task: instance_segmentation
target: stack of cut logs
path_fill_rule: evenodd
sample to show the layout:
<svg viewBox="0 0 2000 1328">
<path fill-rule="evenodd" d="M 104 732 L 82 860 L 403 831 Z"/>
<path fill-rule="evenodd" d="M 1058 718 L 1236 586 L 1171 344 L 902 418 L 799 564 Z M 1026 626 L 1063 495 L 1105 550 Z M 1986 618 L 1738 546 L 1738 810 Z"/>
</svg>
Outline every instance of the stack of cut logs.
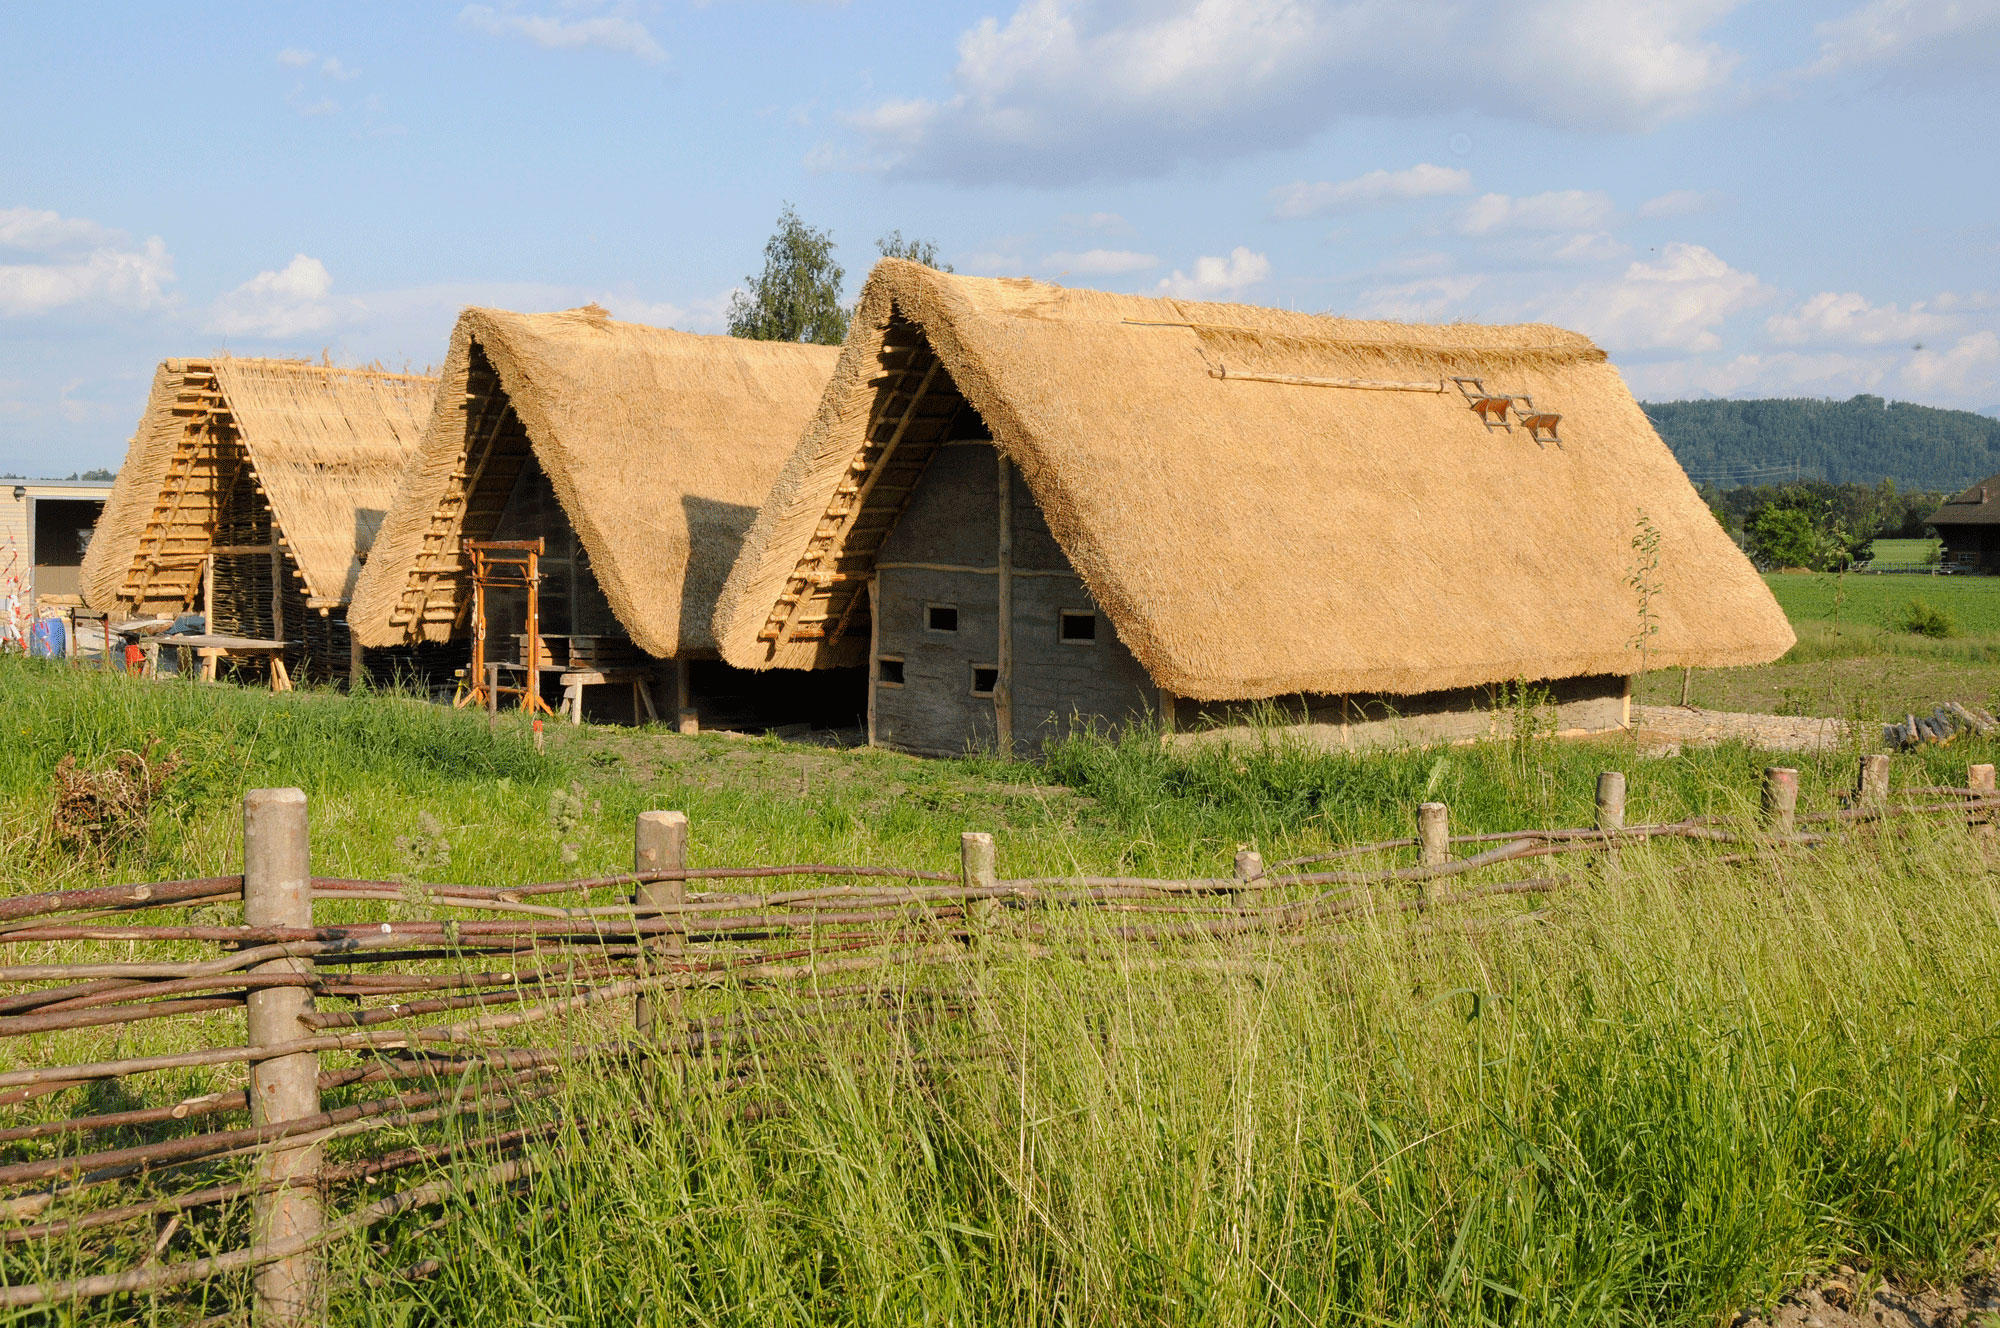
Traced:
<svg viewBox="0 0 2000 1328">
<path fill-rule="evenodd" d="M 2000 730 L 2000 725 L 1988 711 L 1977 707 L 1967 707 L 1955 702 L 1947 702 L 1938 706 L 1928 716 L 1907 715 L 1903 721 L 1884 725 L 1884 743 L 1893 750 L 1908 750 L 1928 744 L 1948 743 L 1961 734 L 1968 732 L 1988 737 Z"/>
</svg>

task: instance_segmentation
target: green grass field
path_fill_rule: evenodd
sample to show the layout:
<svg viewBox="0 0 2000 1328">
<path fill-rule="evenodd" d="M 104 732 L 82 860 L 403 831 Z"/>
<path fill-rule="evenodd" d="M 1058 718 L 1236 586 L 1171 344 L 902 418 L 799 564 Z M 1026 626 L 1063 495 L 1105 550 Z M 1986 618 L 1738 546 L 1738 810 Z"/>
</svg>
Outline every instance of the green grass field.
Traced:
<svg viewBox="0 0 2000 1328">
<path fill-rule="evenodd" d="M 1965 576 L 1776 574 L 1764 577 L 1800 638 L 1794 649 L 1774 665 L 1695 672 L 1693 703 L 1714 709 L 1880 718 L 1926 712 L 1946 699 L 1993 707 L 2000 698 L 2000 578 Z M 1915 600 L 1950 615 L 1955 634 L 1938 640 L 1900 629 Z M 1636 694 L 1641 701 L 1667 705 L 1679 700 L 1681 677 L 1677 669 L 1643 678 Z"/>
<path fill-rule="evenodd" d="M 1880 568 L 1925 566 L 1931 563 L 1940 545 L 1939 540 L 1926 538 L 1912 539 L 1885 539 L 1874 540 L 1870 546 L 1869 555 L 1873 566 Z"/>
<path fill-rule="evenodd" d="M 927 1036 L 861 1023 L 822 1038 L 810 1058 L 739 1061 L 746 1088 L 722 1098 L 691 1081 L 586 1066 L 543 1108 L 567 1123 L 524 1193 L 481 1193 L 394 1221 L 336 1250 L 330 1323 L 361 1325 L 806 1324 L 1716 1324 L 1842 1262 L 1902 1280 L 1954 1279 L 2000 1232 L 2000 876 L 1964 829 L 1946 822 L 1736 869 L 1687 850 L 1627 850 L 1619 874 L 1553 896 L 1539 925 L 1451 936 L 1387 917 L 1330 942 L 1280 938 L 1146 950 L 1094 935 L 1086 919 L 1050 958 L 1001 946 L 950 980 L 967 1018 Z M 393 698 L 142 683 L 0 658 L 8 742 L 0 747 L 0 892 L 234 870 L 245 786 L 297 784 L 311 795 L 318 870 L 497 884 L 625 866 L 638 810 L 688 809 L 696 866 L 821 859 L 949 868 L 961 829 L 995 830 L 1003 875 L 1059 870 L 1224 874 L 1239 844 L 1273 857 L 1408 832 L 1414 802 L 1442 798 L 1462 832 L 1588 823 L 1595 771 L 1627 770 L 1633 822 L 1701 812 L 1748 817 L 1765 755 L 1739 746 L 1647 758 L 1621 740 L 1559 743 L 1533 733 L 1475 747 L 1345 757 L 1286 746 L 1173 754 L 1145 735 L 1060 748 L 1044 768 L 651 732 L 554 728 L 539 754 L 524 727 Z M 49 841 L 51 777 L 65 755 L 95 766 L 154 737 L 187 762 L 145 832 L 107 861 L 79 861 Z M 240 1279 L 212 1297 L 115 1298 L 24 1322 L 190 1324 L 222 1310 Z M 157 1233 L 142 1226 L 111 1252 L 59 1243 L 0 1249 L 0 1282 L 138 1261 Z M 1992 743 L 1898 758 L 1897 784 L 1957 783 Z M 1800 758 L 1805 809 L 1829 807 L 1851 779 L 1855 749 Z M 221 1237 L 191 1223 L 160 1257 L 186 1259 Z"/>
</svg>

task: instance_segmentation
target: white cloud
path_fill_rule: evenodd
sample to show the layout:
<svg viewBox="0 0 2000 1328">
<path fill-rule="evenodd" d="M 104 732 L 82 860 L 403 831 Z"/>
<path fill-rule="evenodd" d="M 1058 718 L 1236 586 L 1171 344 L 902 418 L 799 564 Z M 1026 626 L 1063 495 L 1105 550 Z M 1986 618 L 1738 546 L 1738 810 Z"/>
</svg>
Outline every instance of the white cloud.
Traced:
<svg viewBox="0 0 2000 1328">
<path fill-rule="evenodd" d="M 1584 265 L 1617 261 L 1628 258 L 1632 247 L 1607 232 L 1598 231 L 1545 237 L 1534 242 L 1529 246 L 1530 253 L 1550 263 L 1565 265 Z"/>
<path fill-rule="evenodd" d="M 1130 234 L 1135 229 L 1120 213 L 1106 211 L 1064 214 L 1061 220 L 1064 225 L 1077 230 L 1099 231 L 1109 234 Z"/>
<path fill-rule="evenodd" d="M 2000 0 L 1873 0 L 1840 17 L 1817 25 L 1820 48 L 1818 59 L 1805 73 L 1825 75 L 1862 67 L 1893 68 L 1934 74 L 1944 66 L 1973 67 L 1985 71 L 2000 52 Z"/>
<path fill-rule="evenodd" d="M 165 287 L 173 281 L 173 263 L 163 240 L 156 236 L 135 244 L 126 234 L 85 219 L 65 217 L 50 210 L 23 208 L 0 209 L 0 251 L 13 251 L 30 261 L 0 263 L 0 316 L 29 317 L 71 307 L 101 306 L 125 310 L 142 310 L 167 303 Z"/>
<path fill-rule="evenodd" d="M 497 9 L 487 4 L 468 4 L 458 14 L 462 23 L 491 36 L 520 36 L 547 50 L 595 49 L 628 54 L 651 64 L 665 61 L 666 53 L 644 24 L 635 19 L 617 14 L 567 18 Z"/>
<path fill-rule="evenodd" d="M 2000 398 L 2000 336 L 1991 330 L 1982 330 L 1963 337 L 1947 350 L 1939 351 L 1926 348 L 1912 355 L 1902 371 L 1902 379 L 1913 391 L 1965 401 L 1989 402 Z"/>
<path fill-rule="evenodd" d="M 320 71 L 325 77 L 338 81 L 349 81 L 359 76 L 359 71 L 347 67 L 336 57 L 328 56 L 321 62 Z"/>
<path fill-rule="evenodd" d="M 1178 298 L 1209 299 L 1236 294 L 1267 279 L 1272 271 L 1267 256 L 1238 245 L 1226 257 L 1205 256 L 1195 259 L 1191 275 L 1177 269 L 1158 284 L 1160 293 Z"/>
<path fill-rule="evenodd" d="M 291 68 L 302 68 L 311 64 L 316 58 L 315 54 L 309 50 L 293 47 L 289 47 L 278 52 L 275 58 L 279 65 Z"/>
<path fill-rule="evenodd" d="M 1504 231 L 1548 231 L 1601 229 L 1616 215 L 1611 199 L 1603 191 L 1570 189 L 1517 197 L 1498 193 L 1487 193 L 1468 205 L 1459 219 L 1459 230 L 1466 235 L 1481 236 Z"/>
<path fill-rule="evenodd" d="M 1759 302 L 1767 292 L 1754 275 L 1737 270 L 1704 246 L 1677 242 L 1665 246 L 1657 263 L 1634 261 L 1616 281 L 1583 284 L 1543 305 L 1540 316 L 1582 331 L 1612 350 L 1677 349 L 1705 352 L 1721 345 L 1717 329 L 1733 315 Z"/>
<path fill-rule="evenodd" d="M 1642 219 L 1671 218 L 1703 212 L 1715 207 L 1720 200 L 1719 195 L 1711 191 L 1682 189 L 1667 192 L 1646 201 L 1636 209 L 1635 215 Z"/>
<path fill-rule="evenodd" d="M 1042 262 L 1043 268 L 1068 274 L 1094 276 L 1125 274 L 1159 267 L 1159 260 L 1155 255 L 1130 251 L 1096 248 L 1080 252 L 1057 252 L 1047 255 Z"/>
<path fill-rule="evenodd" d="M 113 242 L 119 234 L 88 219 L 64 217 L 51 210 L 23 208 L 0 209 L 0 249 L 15 249 L 38 253 L 48 253 L 75 247 L 96 246 Z"/>
<path fill-rule="evenodd" d="M 1681 358 L 1622 365 L 1621 370 L 1635 394 L 1646 400 L 1669 400 L 1701 397 L 1816 396 L 1845 397 L 1881 386 L 1889 377 L 1892 367 L 1885 357 L 1839 353 L 1811 354 L 1782 352 L 1739 354 L 1717 364 L 1698 358 Z"/>
<path fill-rule="evenodd" d="M 1598 0 L 1439 0 L 1416 9 L 1400 0 L 1019 0 L 1009 17 L 984 19 L 961 34 L 949 92 L 943 96 L 887 98 L 849 122 L 908 173 L 980 181 L 1002 179 L 1043 184 L 1157 174 L 1185 161 L 1229 159 L 1252 149 L 1295 145 L 1347 117 L 1484 113 L 1570 129 L 1637 130 L 1695 113 L 1712 103 L 1730 79 L 1737 58 L 1708 35 L 1738 0 L 1655 0 L 1641 5 L 1607 5 Z"/>
<path fill-rule="evenodd" d="M 717 294 L 683 303 L 664 301 L 650 301 L 630 293 L 602 294 L 594 299 L 615 318 L 655 326 L 695 332 L 720 332 L 726 329 L 728 307 L 736 287 Z"/>
<path fill-rule="evenodd" d="M 1273 190 L 1273 211 L 1279 218 L 1299 218 L 1337 211 L 1347 211 L 1420 198 L 1467 193 L 1472 189 L 1471 174 L 1466 170 L 1424 163 L 1402 170 L 1377 169 L 1341 182 L 1298 182 Z"/>
<path fill-rule="evenodd" d="M 264 271 L 216 300 L 210 311 L 209 327 L 225 335 L 245 335 L 280 341 L 328 330 L 340 322 L 347 310 L 330 298 L 333 280 L 321 261 L 299 253 L 282 269 Z"/>
<path fill-rule="evenodd" d="M 1955 319 L 1931 311 L 1921 300 L 1904 309 L 1893 304 L 1875 306 L 1857 293 L 1821 292 L 1791 311 L 1774 315 L 1765 323 L 1768 334 L 1780 344 L 1840 344 L 1871 345 L 1914 341 L 1948 332 L 1955 326 Z"/>
<path fill-rule="evenodd" d="M 1406 321 L 1439 322 L 1463 314 L 1466 300 L 1485 285 L 1487 278 L 1474 274 L 1447 274 L 1370 288 L 1361 293 L 1355 312 L 1360 317 Z"/>
</svg>

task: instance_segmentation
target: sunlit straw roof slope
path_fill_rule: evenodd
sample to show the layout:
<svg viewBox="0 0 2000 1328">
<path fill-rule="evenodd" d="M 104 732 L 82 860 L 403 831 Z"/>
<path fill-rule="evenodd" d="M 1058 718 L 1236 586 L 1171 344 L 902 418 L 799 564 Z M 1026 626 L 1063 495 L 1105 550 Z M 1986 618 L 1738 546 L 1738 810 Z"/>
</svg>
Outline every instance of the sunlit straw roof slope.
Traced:
<svg viewBox="0 0 2000 1328">
<path fill-rule="evenodd" d="M 1062 548 L 1128 646 L 1160 687 L 1197 699 L 1253 698 L 1298 692 L 1410 694 L 1509 679 L 1631 673 L 1645 666 L 1754 664 L 1778 657 L 1795 639 L 1772 595 L 1711 515 L 1603 353 L 1585 337 L 1550 326 L 1424 326 L 1349 320 L 1246 306 L 1070 290 L 1036 281 L 952 276 L 901 260 L 883 260 L 869 277 L 828 393 L 750 533 L 717 609 L 724 658 L 745 668 L 855 663 L 866 650 L 865 612 L 794 612 L 794 602 L 832 602 L 872 570 L 853 533 L 872 523 L 845 510 L 883 440 L 892 394 L 932 356 L 1020 471 Z M 848 631 L 792 631 L 791 622 L 838 622 L 845 613 Z M 1533 430 L 1528 415 L 1560 415 Z"/>
</svg>

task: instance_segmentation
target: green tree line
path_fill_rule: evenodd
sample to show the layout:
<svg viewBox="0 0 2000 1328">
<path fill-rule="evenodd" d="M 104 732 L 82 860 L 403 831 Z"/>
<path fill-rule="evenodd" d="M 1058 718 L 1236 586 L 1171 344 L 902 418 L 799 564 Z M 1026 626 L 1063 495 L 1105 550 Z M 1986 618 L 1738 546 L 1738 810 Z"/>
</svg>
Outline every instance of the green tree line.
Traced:
<svg viewBox="0 0 2000 1328">
<path fill-rule="evenodd" d="M 781 210 L 775 230 L 765 245 L 762 269 L 745 277 L 745 288 L 733 294 L 728 312 L 728 332 L 742 338 L 836 345 L 844 342 L 853 310 L 841 300 L 845 270 L 835 257 L 836 245 L 831 231 L 808 225 L 788 203 Z M 936 244 L 928 239 L 904 237 L 900 230 L 893 230 L 878 239 L 875 245 L 880 256 L 905 258 L 948 272 L 953 268 L 940 262 Z"/>
<path fill-rule="evenodd" d="M 1839 485 L 1872 485 L 1886 476 L 1909 489 L 1958 491 L 2000 470 L 2000 420 L 1968 411 L 1940 409 L 1860 394 L 1845 401 L 1810 399 L 1709 400 L 1645 403 L 1643 410 L 1693 479 L 1727 485 L 1784 479 L 1816 479 Z"/>
<path fill-rule="evenodd" d="M 1814 570 L 1841 570 L 1866 557 L 1869 544 L 1877 538 L 1921 538 L 1932 533 L 1926 522 L 1947 497 L 1946 491 L 1902 488 L 1891 478 L 1872 484 L 1838 484 L 1817 480 L 1724 489 L 1711 485 L 1700 486 L 1700 493 L 1722 525 L 1759 564 L 1769 567 L 1802 567 Z"/>
</svg>

